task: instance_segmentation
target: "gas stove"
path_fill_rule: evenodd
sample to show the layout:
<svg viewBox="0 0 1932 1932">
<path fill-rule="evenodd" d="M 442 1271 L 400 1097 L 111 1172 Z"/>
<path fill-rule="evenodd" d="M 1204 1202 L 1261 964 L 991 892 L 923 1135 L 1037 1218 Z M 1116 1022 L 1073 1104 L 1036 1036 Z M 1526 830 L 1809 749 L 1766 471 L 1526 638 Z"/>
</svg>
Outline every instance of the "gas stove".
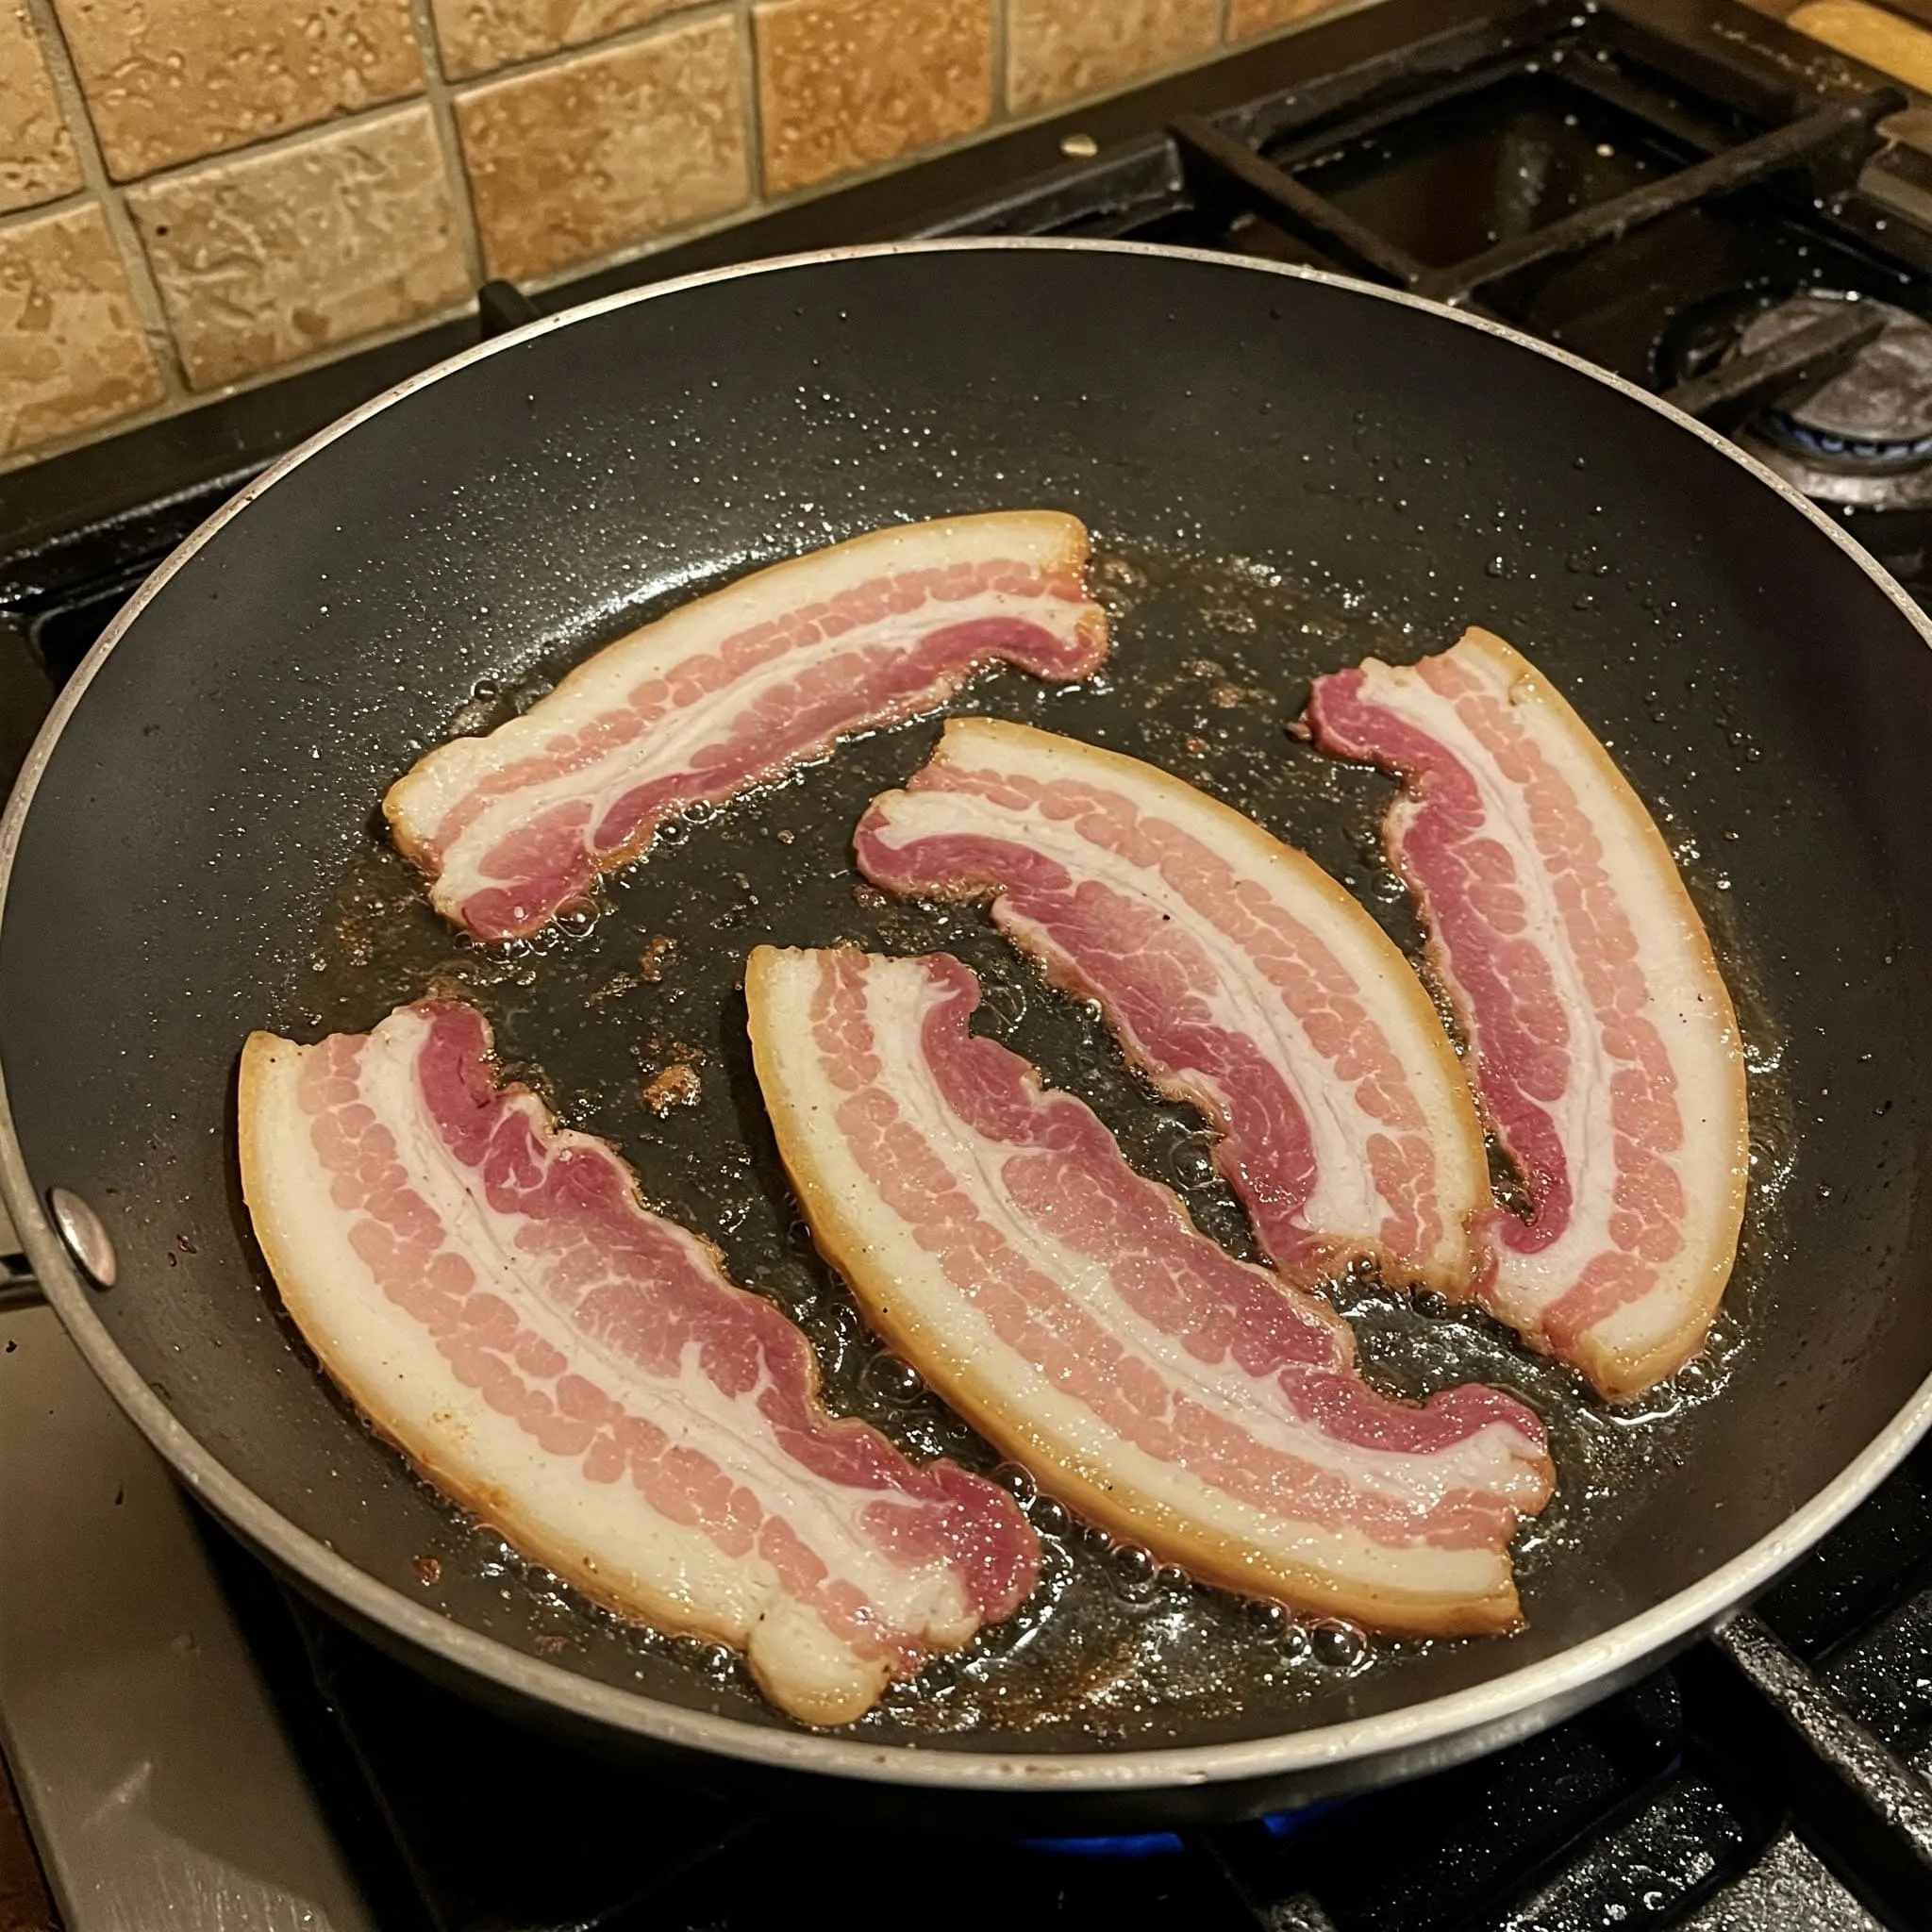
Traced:
<svg viewBox="0 0 1932 1932">
<path fill-rule="evenodd" d="M 1920 1452 L 1769 1597 L 1663 1670 L 1545 1734 L 1429 1779 L 1245 1825 L 1115 1840 L 937 1844 L 872 1829 L 864 1819 L 760 1816 L 525 1732 L 406 1670 L 294 1596 L 181 1498 L 18 1280 L 0 1291 L 0 1739 L 70 1932 L 119 1926 L 747 1929 L 794 1919 L 808 1886 L 845 1907 L 945 1925 L 1085 1924 L 1310 1932 L 1557 1932 L 1607 1927 L 1782 1932 L 1932 1925 L 1932 1447 Z M 0 760 L 17 766 L 30 724 L 141 576 L 227 494 L 326 420 L 484 334 L 623 287 L 776 253 L 909 237 L 1029 234 L 1141 239 L 1327 267 L 1499 317 L 1660 392 L 1728 434 L 1839 518 L 1932 607 L 1932 106 L 1802 38 L 1774 0 L 1619 0 L 1607 5 L 1391 0 L 1158 85 L 533 297 L 490 284 L 476 315 L 0 479 Z"/>
</svg>

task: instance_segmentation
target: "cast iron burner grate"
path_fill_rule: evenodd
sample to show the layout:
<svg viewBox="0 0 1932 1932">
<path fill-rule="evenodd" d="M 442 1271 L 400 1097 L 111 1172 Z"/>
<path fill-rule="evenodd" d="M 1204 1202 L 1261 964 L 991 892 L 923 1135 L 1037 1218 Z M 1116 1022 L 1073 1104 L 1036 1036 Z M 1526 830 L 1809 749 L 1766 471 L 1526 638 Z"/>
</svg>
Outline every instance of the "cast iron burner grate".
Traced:
<svg viewBox="0 0 1932 1932">
<path fill-rule="evenodd" d="M 1419 1782 L 1249 1825 L 1112 1840 L 940 1845 L 840 1823 L 754 1816 L 525 1734 L 407 1672 L 288 1594 L 214 1530 L 209 1547 L 379 1923 L 437 1932 L 769 1927 L 814 1909 L 1002 1929 L 1080 1924 L 1311 1932 L 1811 1932 L 1932 1926 L 1932 1448 L 1917 1455 L 1768 1600 L 1674 1664 L 1542 1736 Z M 1717 427 L 1825 475 L 1870 458 L 1795 440 L 1789 425 L 1832 421 L 1830 393 L 1894 318 L 1932 315 L 1932 236 L 1877 199 L 1871 173 L 1891 92 L 1802 92 L 1789 62 L 1755 58 L 1729 1 L 1385 0 L 1380 7 L 1074 115 L 541 295 L 546 313 L 620 287 L 774 253 L 906 236 L 1011 234 L 1123 236 L 1329 266 L 1500 316 L 1673 398 Z M 17 765 L 31 720 L 149 567 L 265 462 L 351 406 L 475 339 L 476 325 L 444 326 L 0 480 L 0 766 Z M 1926 512 L 1843 502 L 1850 527 L 1908 581 L 1925 577 Z M 488 332 L 537 311 L 499 285 L 478 305 Z M 1885 463 L 1910 472 L 1918 455 L 1884 447 Z"/>
</svg>

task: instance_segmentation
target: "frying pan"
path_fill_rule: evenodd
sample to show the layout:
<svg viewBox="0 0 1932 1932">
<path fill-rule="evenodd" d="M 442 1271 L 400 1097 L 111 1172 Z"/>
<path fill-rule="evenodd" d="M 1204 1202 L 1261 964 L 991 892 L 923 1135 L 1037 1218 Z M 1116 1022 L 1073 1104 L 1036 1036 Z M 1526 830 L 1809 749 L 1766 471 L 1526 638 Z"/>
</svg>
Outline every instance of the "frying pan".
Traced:
<svg viewBox="0 0 1932 1932">
<path fill-rule="evenodd" d="M 6 818 L 0 950 L 0 1181 L 49 1298 L 111 1391 L 201 1501 L 338 1615 L 474 1695 L 712 1784 L 806 1801 L 861 1798 L 871 1817 L 1085 1830 L 1241 1814 L 1449 1763 L 1546 1724 L 1628 1679 L 1767 1583 L 1880 1480 L 1932 1417 L 1924 1059 L 1932 1013 L 1923 854 L 1932 847 L 1932 663 L 1926 622 L 1877 568 L 1792 491 L 1697 425 L 1574 359 L 1486 323 L 1324 275 L 1129 244 L 973 243 L 854 251 L 742 268 L 612 298 L 475 349 L 371 403 L 251 485 L 156 573 L 92 653 L 43 731 Z M 1401 938 L 1409 914 L 1373 854 L 1385 780 L 1321 760 L 1284 735 L 1313 675 L 1374 650 L 1415 657 L 1480 620 L 1528 650 L 1603 735 L 1678 849 L 1742 1004 L 1753 1063 L 1756 1188 L 1740 1269 L 1708 1361 L 1632 1412 L 1611 1413 L 1482 1323 L 1346 1282 L 1371 1374 L 1411 1392 L 1474 1374 L 1519 1388 L 1551 1418 L 1564 1492 L 1520 1545 L 1528 1629 L 1511 1639 L 1372 1648 L 1327 1631 L 1312 1651 L 1255 1608 L 1166 1577 L 1124 1594 L 1096 1541 L 1041 1504 L 1053 1590 L 1016 1624 L 846 1733 L 808 1733 L 764 1707 L 724 1659 L 637 1633 L 572 1601 L 426 1491 L 326 1386 L 280 1312 L 238 1198 L 230 1094 L 243 1034 L 365 1026 L 430 983 L 467 992 L 492 1015 L 506 1061 L 627 1152 L 653 1198 L 720 1241 L 739 1277 L 777 1296 L 813 1333 L 836 1404 L 875 1416 L 915 1446 L 991 1458 L 874 1350 L 794 1224 L 745 1062 L 739 962 L 758 940 L 954 947 L 988 978 L 987 1020 L 1099 1107 L 1138 1161 L 1184 1187 L 1202 1224 L 1240 1247 L 1244 1229 L 1205 1174 L 1199 1122 L 1137 1087 L 1091 1019 L 1026 977 L 974 910 L 882 907 L 856 889 L 844 843 L 864 799 L 923 760 L 933 724 L 874 735 L 788 784 L 681 829 L 609 891 L 601 914 L 521 955 L 485 956 L 440 927 L 371 818 L 383 788 L 428 744 L 502 715 L 586 652 L 682 597 L 771 559 L 896 519 L 1032 504 L 1071 508 L 1094 530 L 1119 659 L 1095 689 L 1055 693 L 1002 672 L 962 700 L 1141 752 L 1248 808 L 1342 875 Z M 44 1206 L 56 1186 L 91 1203 L 118 1252 L 118 1285 L 102 1291 L 75 1270 Z M 702 1104 L 661 1120 L 637 1102 L 639 1078 L 678 1056 L 700 1067 Z M 625 970 L 652 936 L 673 941 L 658 980 Z"/>
</svg>

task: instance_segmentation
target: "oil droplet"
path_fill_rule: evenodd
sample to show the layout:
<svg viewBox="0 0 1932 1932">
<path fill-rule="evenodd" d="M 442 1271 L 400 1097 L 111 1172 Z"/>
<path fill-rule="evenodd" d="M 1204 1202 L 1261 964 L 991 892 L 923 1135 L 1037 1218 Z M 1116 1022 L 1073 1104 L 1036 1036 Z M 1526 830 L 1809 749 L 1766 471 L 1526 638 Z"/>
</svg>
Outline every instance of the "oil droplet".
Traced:
<svg viewBox="0 0 1932 1932">
<path fill-rule="evenodd" d="M 1369 1640 L 1358 1626 L 1338 1619 L 1320 1619 L 1308 1625 L 1308 1643 L 1315 1660 L 1326 1668 L 1344 1671 L 1357 1669 L 1369 1656 Z"/>
<path fill-rule="evenodd" d="M 880 1695 L 877 1707 L 889 1714 L 904 1718 L 916 1716 L 924 1703 L 924 1693 L 915 1680 L 902 1679 L 890 1684 Z"/>
<path fill-rule="evenodd" d="M 1032 1474 L 1018 1463 L 1003 1463 L 992 1472 L 992 1480 L 1010 1493 L 1024 1509 L 1039 1496 L 1037 1485 Z"/>
<path fill-rule="evenodd" d="M 1026 1012 L 1026 1002 L 1019 989 L 1008 983 L 992 981 L 983 985 L 981 1002 L 983 1008 L 997 1017 L 1002 1025 L 1010 1028 L 1018 1025 Z"/>
<path fill-rule="evenodd" d="M 1215 1169 L 1209 1144 L 1204 1137 L 1189 1134 L 1177 1139 L 1170 1148 L 1168 1162 L 1170 1172 L 1180 1188 L 1189 1190 L 1211 1183 L 1215 1178 Z"/>
<path fill-rule="evenodd" d="M 1130 1602 L 1143 1603 L 1151 1600 L 1159 1591 L 1159 1565 L 1149 1550 L 1132 1545 L 1120 1545 L 1111 1552 L 1108 1559 L 1111 1579 L 1119 1592 Z"/>
<path fill-rule="evenodd" d="M 880 1355 L 867 1368 L 862 1379 L 867 1390 L 875 1399 L 893 1403 L 907 1401 L 919 1393 L 922 1387 L 921 1378 L 909 1364 L 891 1355 Z"/>
<path fill-rule="evenodd" d="M 1043 1534 L 1057 1536 L 1065 1534 L 1072 1524 L 1072 1517 L 1062 1505 L 1050 1498 L 1037 1496 L 1028 1513 L 1036 1527 Z"/>
</svg>

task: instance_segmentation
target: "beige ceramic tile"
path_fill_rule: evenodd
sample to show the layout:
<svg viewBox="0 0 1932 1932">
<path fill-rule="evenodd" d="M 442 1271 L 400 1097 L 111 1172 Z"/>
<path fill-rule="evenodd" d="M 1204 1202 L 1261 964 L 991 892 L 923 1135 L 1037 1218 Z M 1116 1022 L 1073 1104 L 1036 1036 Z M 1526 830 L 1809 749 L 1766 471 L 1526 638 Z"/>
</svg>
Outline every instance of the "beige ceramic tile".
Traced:
<svg viewBox="0 0 1932 1932">
<path fill-rule="evenodd" d="M 121 180 L 421 91 L 421 61 L 407 0 L 54 0 L 110 173 Z"/>
<path fill-rule="evenodd" d="M 91 204 L 0 228 L 0 456 L 106 423 L 159 401 L 164 390 L 147 341 L 140 328 L 121 261 L 100 208 Z"/>
<path fill-rule="evenodd" d="M 1115 87 L 1142 73 L 1210 50 L 1218 43 L 1222 0 L 1009 0 L 1008 34 L 1008 99 L 1014 112 L 1024 112 Z"/>
<path fill-rule="evenodd" d="M 414 105 L 256 154 L 217 161 L 129 190 L 127 199 L 162 294 L 187 377 L 195 389 L 208 389 L 375 330 L 394 327 L 450 307 L 468 292 L 468 281 L 446 174 L 427 107 Z"/>
<path fill-rule="evenodd" d="M 468 76 L 568 47 L 584 44 L 626 28 L 637 26 L 689 4 L 692 0 L 430 0 L 443 70 L 452 78 Z"/>
<path fill-rule="evenodd" d="M 1232 41 L 1313 19 L 1323 13 L 1339 10 L 1348 0 L 1228 0 L 1227 38 Z"/>
<path fill-rule="evenodd" d="M 713 15 L 616 47 L 591 52 L 534 72 L 484 84 L 457 95 L 456 113 L 489 272 L 513 279 L 535 278 L 636 245 L 651 237 L 724 212 L 748 198 L 739 28 L 731 17 Z"/>
<path fill-rule="evenodd" d="M 25 7 L 17 0 L 0 0 L 0 212 L 30 207 L 79 189 L 82 180 L 42 53 Z"/>
<path fill-rule="evenodd" d="M 765 184 L 769 192 L 781 193 L 973 130 L 987 122 L 991 108 L 992 29 L 990 0 L 759 0 L 754 8 Z"/>
</svg>

